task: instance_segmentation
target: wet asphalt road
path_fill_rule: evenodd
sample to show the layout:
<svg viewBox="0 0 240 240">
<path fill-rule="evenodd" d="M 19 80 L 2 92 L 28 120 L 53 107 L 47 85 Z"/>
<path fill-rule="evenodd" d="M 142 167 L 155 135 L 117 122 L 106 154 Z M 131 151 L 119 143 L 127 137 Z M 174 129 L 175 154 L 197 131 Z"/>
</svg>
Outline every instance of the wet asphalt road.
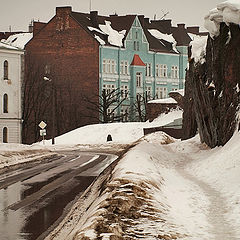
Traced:
<svg viewBox="0 0 240 240">
<path fill-rule="evenodd" d="M 48 162 L 33 165 L 29 168 L 26 166 L 7 173 L 0 176 L 0 240 L 26 240 L 41 239 L 40 235 L 46 231 L 63 213 L 64 208 L 77 197 L 79 197 L 92 182 L 104 167 L 108 164 L 110 156 L 100 154 L 72 152 L 61 152 L 62 157 Z"/>
</svg>

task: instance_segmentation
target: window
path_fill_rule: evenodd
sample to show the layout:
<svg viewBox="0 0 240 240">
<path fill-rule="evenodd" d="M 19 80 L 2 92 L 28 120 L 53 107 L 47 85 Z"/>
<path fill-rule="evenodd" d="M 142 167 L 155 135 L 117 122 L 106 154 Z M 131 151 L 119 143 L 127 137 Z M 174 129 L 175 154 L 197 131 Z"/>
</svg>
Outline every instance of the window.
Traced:
<svg viewBox="0 0 240 240">
<path fill-rule="evenodd" d="M 45 70 L 45 74 L 48 75 L 50 74 L 50 65 L 45 65 L 45 69 L 43 70 Z"/>
<path fill-rule="evenodd" d="M 129 91 L 128 85 L 122 85 L 121 88 L 121 98 L 125 98 L 128 99 Z"/>
<path fill-rule="evenodd" d="M 172 66 L 171 69 L 171 77 L 174 78 L 178 78 L 178 66 Z"/>
<path fill-rule="evenodd" d="M 156 90 L 156 98 L 159 99 L 167 98 L 167 88 L 165 87 L 157 87 Z"/>
<path fill-rule="evenodd" d="M 104 83 L 103 88 L 103 92 L 104 90 L 107 95 L 108 95 L 115 90 L 115 85 L 107 84 L 106 86 Z"/>
<path fill-rule="evenodd" d="M 156 76 L 159 77 L 167 77 L 167 65 L 165 64 L 157 64 L 156 67 Z"/>
<path fill-rule="evenodd" d="M 4 62 L 4 80 L 8 80 L 8 62 L 6 59 Z"/>
<path fill-rule="evenodd" d="M 121 110 L 122 121 L 127 122 L 128 120 L 128 108 L 124 108 L 124 106 Z"/>
<path fill-rule="evenodd" d="M 120 66 L 120 74 L 127 75 L 128 75 L 128 62 L 126 61 L 121 61 Z"/>
<path fill-rule="evenodd" d="M 136 75 L 136 87 L 142 87 L 142 73 L 141 72 L 137 72 Z"/>
<path fill-rule="evenodd" d="M 106 70 L 107 68 L 106 72 L 109 73 L 110 73 L 111 67 L 111 62 L 108 58 L 106 66 Z"/>
<path fill-rule="evenodd" d="M 152 92 L 152 88 L 150 85 L 148 88 L 147 86 L 146 96 L 147 100 L 150 100 L 151 98 Z"/>
<path fill-rule="evenodd" d="M 159 77 L 160 77 L 160 64 L 156 64 L 156 76 Z"/>
<path fill-rule="evenodd" d="M 137 102 L 141 101 L 142 96 L 140 95 L 142 94 L 137 93 L 136 98 Z"/>
<path fill-rule="evenodd" d="M 146 76 L 151 76 L 151 63 L 146 63 Z"/>
<path fill-rule="evenodd" d="M 113 75 L 116 71 L 116 63 L 113 59 L 111 62 L 111 73 L 113 73 Z"/>
<path fill-rule="evenodd" d="M 115 114 L 115 110 L 114 112 L 112 108 L 108 108 L 107 111 L 108 118 L 110 121 L 114 121 Z"/>
<path fill-rule="evenodd" d="M 103 59 L 103 70 L 102 68 L 103 73 L 110 73 L 115 74 L 116 72 L 116 62 L 115 60 L 107 59 Z"/>
<path fill-rule="evenodd" d="M 4 94 L 3 99 L 3 113 L 8 113 L 8 95 L 6 94 Z"/>
<path fill-rule="evenodd" d="M 134 49 L 135 51 L 139 51 L 139 42 L 138 41 L 134 41 Z"/>
<path fill-rule="evenodd" d="M 107 60 L 103 59 L 103 73 L 106 73 L 106 61 Z"/>
<path fill-rule="evenodd" d="M 136 30 L 135 35 L 136 33 L 135 38 L 138 39 L 138 32 Z"/>
<path fill-rule="evenodd" d="M 7 143 L 8 141 L 8 131 L 7 127 L 4 127 L 3 130 L 3 143 Z"/>
</svg>

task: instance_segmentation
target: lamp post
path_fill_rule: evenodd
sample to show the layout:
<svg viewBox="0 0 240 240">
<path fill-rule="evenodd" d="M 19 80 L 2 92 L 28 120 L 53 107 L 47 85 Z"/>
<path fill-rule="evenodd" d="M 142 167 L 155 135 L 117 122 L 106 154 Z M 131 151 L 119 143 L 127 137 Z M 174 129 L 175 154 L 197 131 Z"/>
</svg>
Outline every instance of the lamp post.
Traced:
<svg viewBox="0 0 240 240">
<path fill-rule="evenodd" d="M 51 79 L 47 77 L 42 78 L 46 81 L 47 81 L 51 82 L 52 90 L 52 145 L 56 144 L 55 143 L 55 98 L 54 85 L 52 79 Z"/>
</svg>

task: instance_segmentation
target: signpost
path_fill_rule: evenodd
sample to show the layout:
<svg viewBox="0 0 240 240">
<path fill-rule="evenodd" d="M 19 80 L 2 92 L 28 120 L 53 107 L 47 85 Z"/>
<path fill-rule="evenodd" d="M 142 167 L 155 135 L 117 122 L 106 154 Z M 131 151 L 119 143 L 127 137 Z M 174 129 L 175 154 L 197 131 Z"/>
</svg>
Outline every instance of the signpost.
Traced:
<svg viewBox="0 0 240 240">
<path fill-rule="evenodd" d="M 46 136 L 46 129 L 44 128 L 48 125 L 43 121 L 42 120 L 38 126 L 41 128 L 40 132 L 40 136 L 44 137 L 43 138 L 43 145 L 45 145 L 44 136 Z"/>
</svg>

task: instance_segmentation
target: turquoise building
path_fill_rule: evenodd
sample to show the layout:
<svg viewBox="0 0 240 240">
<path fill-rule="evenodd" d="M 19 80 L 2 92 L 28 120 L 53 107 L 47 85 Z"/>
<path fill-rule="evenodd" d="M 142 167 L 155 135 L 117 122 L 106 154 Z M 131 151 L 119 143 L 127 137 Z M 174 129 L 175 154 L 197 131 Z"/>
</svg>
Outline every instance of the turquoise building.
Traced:
<svg viewBox="0 0 240 240">
<path fill-rule="evenodd" d="M 132 15 L 128 15 L 123 17 L 113 16 L 107 21 L 105 19 L 105 24 L 99 24 L 100 31 L 91 27 L 90 31 L 100 32 L 101 31 L 108 36 L 107 44 L 102 38 L 95 36 L 100 41 L 99 54 L 99 95 L 104 90 L 108 93 L 116 89 L 121 90 L 121 97 L 125 98 L 120 107 L 114 110 L 114 114 L 119 115 L 125 115 L 123 121 L 137 121 L 139 117 L 135 108 L 138 101 L 143 100 L 158 99 L 167 98 L 170 91 L 178 90 L 184 88 L 185 71 L 188 60 L 187 51 L 188 45 L 191 39 L 184 24 L 180 24 L 176 27 L 171 27 L 171 20 L 154 20 L 150 22 L 142 16 Z M 114 23 L 118 20 L 122 21 L 121 27 L 125 22 L 125 30 L 122 30 L 118 22 L 118 29 L 114 28 Z M 112 105 L 109 109 L 109 113 L 116 106 Z"/>
</svg>

